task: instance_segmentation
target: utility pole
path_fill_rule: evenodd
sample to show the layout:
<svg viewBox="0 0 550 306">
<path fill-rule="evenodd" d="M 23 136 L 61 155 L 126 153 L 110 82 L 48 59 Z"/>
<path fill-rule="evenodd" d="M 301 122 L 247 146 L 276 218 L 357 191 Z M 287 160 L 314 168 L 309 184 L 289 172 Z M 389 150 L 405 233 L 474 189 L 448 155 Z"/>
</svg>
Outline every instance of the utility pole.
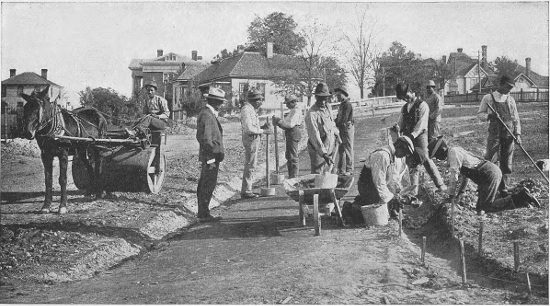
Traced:
<svg viewBox="0 0 550 306">
<path fill-rule="evenodd" d="M 481 93 L 481 89 L 482 87 L 481 82 L 480 67 L 481 63 L 480 58 L 480 51 L 478 50 L 478 77 L 479 91 L 480 95 Z"/>
</svg>

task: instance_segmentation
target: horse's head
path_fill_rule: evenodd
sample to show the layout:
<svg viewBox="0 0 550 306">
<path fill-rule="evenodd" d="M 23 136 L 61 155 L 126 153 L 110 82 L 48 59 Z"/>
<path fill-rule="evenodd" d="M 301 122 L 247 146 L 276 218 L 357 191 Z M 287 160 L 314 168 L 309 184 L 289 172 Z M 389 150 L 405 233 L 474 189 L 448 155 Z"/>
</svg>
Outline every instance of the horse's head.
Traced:
<svg viewBox="0 0 550 306">
<path fill-rule="evenodd" d="M 49 104 L 49 98 L 48 94 L 49 88 L 49 84 L 45 89 L 39 92 L 34 91 L 31 95 L 21 94 L 22 98 L 26 101 L 26 103 L 23 108 L 24 112 L 23 117 L 23 133 L 26 139 L 34 139 L 37 131 L 43 127 L 44 121 L 48 119 L 45 118 L 44 111 L 46 104 Z"/>
</svg>

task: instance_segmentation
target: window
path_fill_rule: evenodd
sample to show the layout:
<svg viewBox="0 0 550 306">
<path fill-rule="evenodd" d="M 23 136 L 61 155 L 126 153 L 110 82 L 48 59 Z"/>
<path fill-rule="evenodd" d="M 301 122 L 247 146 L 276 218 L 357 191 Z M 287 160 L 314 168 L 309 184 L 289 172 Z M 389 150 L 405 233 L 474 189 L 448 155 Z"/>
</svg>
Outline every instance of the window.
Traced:
<svg viewBox="0 0 550 306">
<path fill-rule="evenodd" d="M 3 85 L 1 89 L 1 97 L 6 97 L 6 91 L 7 93 L 6 85 Z"/>
<path fill-rule="evenodd" d="M 257 83 L 256 85 L 256 89 L 259 90 L 262 95 L 263 95 L 263 96 L 265 100 L 266 87 L 266 83 Z"/>
<path fill-rule="evenodd" d="M 17 95 L 20 96 L 23 94 L 23 86 L 18 86 L 17 89 Z"/>
</svg>

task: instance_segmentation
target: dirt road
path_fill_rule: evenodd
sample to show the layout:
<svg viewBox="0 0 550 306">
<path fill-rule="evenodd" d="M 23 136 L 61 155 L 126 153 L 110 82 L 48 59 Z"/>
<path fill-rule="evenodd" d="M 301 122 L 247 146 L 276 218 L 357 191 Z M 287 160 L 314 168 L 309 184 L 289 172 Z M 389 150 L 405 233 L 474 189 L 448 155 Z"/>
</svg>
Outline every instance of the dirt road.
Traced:
<svg viewBox="0 0 550 306">
<path fill-rule="evenodd" d="M 178 303 L 199 303 L 258 304 L 262 303 L 317 304 L 361 304 L 365 303 L 420 304 L 496 304 L 529 302 L 548 303 L 546 298 L 527 299 L 523 293 L 501 289 L 486 281 L 479 283 L 471 280 L 468 288 L 462 288 L 455 260 L 426 255 L 427 267 L 420 266 L 420 248 L 405 236 L 397 238 L 397 226 L 395 222 L 386 227 L 373 229 L 359 228 L 339 228 L 328 219 L 324 219 L 322 236 L 313 237 L 312 221 L 308 219 L 308 228 L 299 227 L 297 204 L 288 198 L 279 186 L 277 196 L 267 199 L 247 200 L 233 199 L 213 212 L 223 217 L 222 222 L 191 227 L 156 245 L 154 250 L 88 280 L 52 285 L 36 285 L 14 289 L 0 299 L 1 303 L 107 303 L 111 304 Z M 377 123 L 370 125 L 369 133 L 356 133 L 355 174 L 359 173 L 362 166 L 359 160 L 365 158 L 368 152 L 380 144 L 378 129 L 388 124 L 376 117 Z M 302 174 L 309 173 L 307 152 L 301 152 Z M 365 130 L 366 121 L 362 119 L 356 130 Z M 357 192 L 354 187 L 347 196 L 351 199 Z"/>
</svg>

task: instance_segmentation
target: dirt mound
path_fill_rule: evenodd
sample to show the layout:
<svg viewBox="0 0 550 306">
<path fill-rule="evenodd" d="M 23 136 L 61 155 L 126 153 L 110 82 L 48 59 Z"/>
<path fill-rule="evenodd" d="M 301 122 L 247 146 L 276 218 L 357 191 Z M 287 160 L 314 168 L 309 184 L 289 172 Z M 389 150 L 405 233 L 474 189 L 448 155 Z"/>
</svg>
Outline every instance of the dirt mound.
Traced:
<svg viewBox="0 0 550 306">
<path fill-rule="evenodd" d="M 19 155 L 34 157 L 40 157 L 40 150 L 36 141 L 37 140 L 30 140 L 18 138 L 14 138 L 16 139 L 11 139 L 6 142 L 1 144 L 1 154 L 2 158 L 9 159 Z"/>
</svg>

